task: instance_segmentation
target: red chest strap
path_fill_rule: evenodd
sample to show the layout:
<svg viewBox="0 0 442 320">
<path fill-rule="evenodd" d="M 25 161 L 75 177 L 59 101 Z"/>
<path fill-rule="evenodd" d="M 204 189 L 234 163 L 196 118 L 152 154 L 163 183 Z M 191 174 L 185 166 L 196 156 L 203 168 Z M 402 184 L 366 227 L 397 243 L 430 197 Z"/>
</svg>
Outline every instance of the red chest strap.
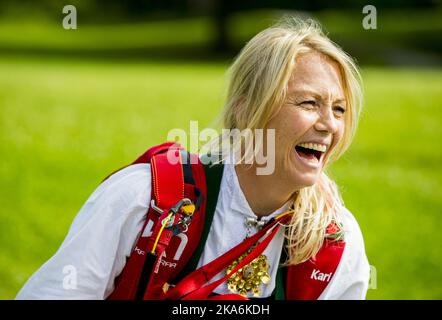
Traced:
<svg viewBox="0 0 442 320">
<path fill-rule="evenodd" d="M 245 240 L 218 258 L 194 271 L 187 276 L 172 289 L 168 291 L 165 297 L 167 299 L 199 300 L 206 299 L 212 294 L 213 290 L 230 277 L 240 269 L 251 262 L 261 254 L 269 244 L 281 226 L 281 222 L 287 221 L 288 216 L 275 219 L 261 230 L 251 237 Z M 212 278 L 227 267 L 232 261 L 236 259 L 251 247 L 264 237 L 264 239 L 256 245 L 256 247 L 228 274 L 214 282 L 207 284 Z M 222 296 L 226 299 L 248 299 L 238 295 L 231 294 Z"/>
<path fill-rule="evenodd" d="M 286 289 L 285 298 L 288 300 L 317 300 L 329 284 L 335 274 L 343 254 L 345 246 L 345 241 L 334 241 L 326 239 L 322 247 L 314 259 L 310 259 L 303 263 L 296 265 L 287 267 Z"/>
</svg>

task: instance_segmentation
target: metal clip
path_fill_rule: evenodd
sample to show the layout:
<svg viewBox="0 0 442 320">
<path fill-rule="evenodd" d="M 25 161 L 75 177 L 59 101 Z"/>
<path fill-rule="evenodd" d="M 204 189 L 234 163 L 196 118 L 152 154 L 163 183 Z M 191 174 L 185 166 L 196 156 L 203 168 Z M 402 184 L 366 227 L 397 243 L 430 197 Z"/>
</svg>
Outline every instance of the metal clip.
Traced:
<svg viewBox="0 0 442 320">
<path fill-rule="evenodd" d="M 151 204 L 150 204 L 152 208 L 156 211 L 161 214 L 163 213 L 163 210 L 160 208 L 156 206 L 155 201 L 153 198 L 151 201 Z"/>
<path fill-rule="evenodd" d="M 161 223 L 162 223 L 162 226 L 163 224 L 166 229 L 167 229 L 173 226 L 174 218 L 174 216 L 168 217 L 170 216 L 168 216 L 164 218 Z"/>
<path fill-rule="evenodd" d="M 192 219 L 192 215 L 187 215 L 185 216 L 180 218 L 177 224 L 173 224 L 174 219 L 171 219 L 168 224 L 167 222 L 166 228 L 175 234 L 175 235 L 181 233 L 187 232 L 188 228 L 188 226 L 190 223 Z M 173 216 L 179 212 L 182 206 L 192 204 L 191 200 L 187 198 L 183 198 L 185 199 L 180 200 L 177 204 L 170 209 L 169 212 L 173 214 Z"/>
<path fill-rule="evenodd" d="M 247 217 L 245 221 L 246 226 L 250 227 L 254 227 L 258 230 L 262 229 L 262 228 L 266 223 L 267 222 L 260 220 L 255 219 L 257 218 Z"/>
<path fill-rule="evenodd" d="M 169 213 L 171 212 L 175 214 L 178 213 L 178 212 L 183 205 L 187 205 L 192 204 L 191 200 L 187 198 L 183 198 L 183 199 L 179 201 L 176 205 L 170 208 Z"/>
</svg>

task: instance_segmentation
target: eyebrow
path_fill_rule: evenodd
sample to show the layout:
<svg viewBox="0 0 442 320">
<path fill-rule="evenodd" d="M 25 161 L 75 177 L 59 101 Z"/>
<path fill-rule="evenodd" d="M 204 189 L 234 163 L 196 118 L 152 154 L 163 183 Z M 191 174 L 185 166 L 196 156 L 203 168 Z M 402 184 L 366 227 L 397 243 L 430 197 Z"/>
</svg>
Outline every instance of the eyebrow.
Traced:
<svg viewBox="0 0 442 320">
<path fill-rule="evenodd" d="M 323 101 L 324 100 L 322 95 L 318 92 L 312 90 L 304 89 L 299 89 L 291 92 L 288 96 L 289 97 L 293 97 L 293 98 L 297 97 L 301 95 L 311 95 L 317 99 L 321 101 Z M 337 103 L 346 103 L 346 99 L 341 97 L 339 97 L 332 102 Z"/>
</svg>

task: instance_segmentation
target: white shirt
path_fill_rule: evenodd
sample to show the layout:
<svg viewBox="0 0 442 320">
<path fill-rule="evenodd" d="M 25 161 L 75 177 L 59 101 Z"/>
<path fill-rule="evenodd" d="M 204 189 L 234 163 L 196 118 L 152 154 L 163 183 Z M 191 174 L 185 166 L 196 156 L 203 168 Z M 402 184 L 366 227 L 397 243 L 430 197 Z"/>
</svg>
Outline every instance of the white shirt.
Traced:
<svg viewBox="0 0 442 320">
<path fill-rule="evenodd" d="M 104 182 L 92 193 L 75 218 L 65 239 L 56 253 L 39 269 L 31 277 L 17 295 L 16 299 L 104 299 L 110 295 L 114 289 L 114 281 L 123 269 L 127 258 L 131 253 L 141 232 L 150 203 L 151 191 L 151 173 L 149 164 L 136 164 L 117 172 Z M 256 217 L 248 204 L 240 187 L 233 165 L 225 165 L 219 196 L 212 225 L 202 254 L 198 263 L 198 267 L 211 261 L 244 240 L 247 230 L 244 221 L 245 217 Z M 346 246 L 342 258 L 334 275 L 319 299 L 364 299 L 368 288 L 369 274 L 369 266 L 360 229 L 354 217 L 347 209 L 343 208 L 340 217 L 344 225 Z M 266 286 L 261 286 L 262 297 L 269 297 L 274 289 L 277 268 L 284 240 L 282 227 L 263 253 L 269 258 L 271 282 Z M 289 204 L 285 205 L 270 215 L 261 219 L 267 220 L 285 211 Z M 228 293 L 225 282 L 215 289 L 216 293 Z M 220 277 L 221 273 L 212 280 Z"/>
</svg>

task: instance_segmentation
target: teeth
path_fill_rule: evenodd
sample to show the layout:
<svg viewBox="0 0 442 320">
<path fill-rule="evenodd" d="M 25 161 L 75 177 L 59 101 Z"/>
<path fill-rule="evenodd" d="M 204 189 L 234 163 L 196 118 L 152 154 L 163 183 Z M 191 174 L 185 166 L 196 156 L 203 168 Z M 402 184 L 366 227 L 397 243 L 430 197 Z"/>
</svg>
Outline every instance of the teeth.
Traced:
<svg viewBox="0 0 442 320">
<path fill-rule="evenodd" d="M 322 152 L 325 152 L 327 148 L 326 145 L 319 144 L 313 143 L 300 143 L 302 144 L 297 145 L 301 147 L 310 149 Z"/>
</svg>

